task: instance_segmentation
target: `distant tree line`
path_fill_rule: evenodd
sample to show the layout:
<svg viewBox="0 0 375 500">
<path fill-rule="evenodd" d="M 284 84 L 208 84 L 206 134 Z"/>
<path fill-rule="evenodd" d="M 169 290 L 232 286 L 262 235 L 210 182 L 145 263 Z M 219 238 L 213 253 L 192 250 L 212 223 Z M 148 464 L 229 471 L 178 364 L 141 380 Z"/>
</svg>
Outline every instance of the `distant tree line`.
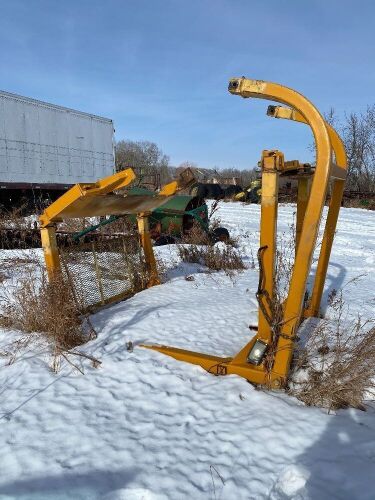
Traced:
<svg viewBox="0 0 375 500">
<path fill-rule="evenodd" d="M 220 179 L 236 177 L 240 186 L 246 186 L 256 178 L 256 173 L 255 168 L 249 169 L 244 169 L 230 168 L 220 169 L 214 168 L 210 169 L 200 168 L 197 164 L 187 161 L 177 166 L 171 166 L 169 162 L 169 158 L 155 143 L 147 141 L 138 141 L 122 140 L 117 143 L 115 148 L 116 156 L 116 170 L 119 171 L 125 168 L 132 167 L 135 171 L 140 183 L 152 184 L 152 179 L 157 187 L 171 181 L 182 170 L 189 167 L 195 171 L 198 180 L 206 180 L 214 177 Z"/>
<path fill-rule="evenodd" d="M 365 112 L 347 114 L 342 121 L 338 119 L 333 108 L 325 115 L 325 119 L 338 131 L 344 142 L 348 160 L 348 175 L 346 185 L 346 190 L 375 193 L 375 104 L 367 108 Z M 155 178 L 159 184 L 163 185 L 173 179 L 181 168 L 192 167 L 200 179 L 217 178 L 237 178 L 240 185 L 244 187 L 250 183 L 256 176 L 256 168 L 240 169 L 232 167 L 221 169 L 204 169 L 191 162 L 185 162 L 178 166 L 170 166 L 169 158 L 155 143 L 146 141 L 135 141 L 121 140 L 116 145 L 116 168 L 120 170 L 129 166 L 135 169 L 137 174 L 141 181 L 145 178 Z"/>
<path fill-rule="evenodd" d="M 346 189 L 362 192 L 368 192 L 375 193 L 375 105 L 367 107 L 365 112 L 346 114 L 343 120 L 339 120 L 336 115 L 333 108 L 325 115 L 325 119 L 338 131 L 344 143 L 348 161 L 348 174 L 346 184 Z"/>
</svg>

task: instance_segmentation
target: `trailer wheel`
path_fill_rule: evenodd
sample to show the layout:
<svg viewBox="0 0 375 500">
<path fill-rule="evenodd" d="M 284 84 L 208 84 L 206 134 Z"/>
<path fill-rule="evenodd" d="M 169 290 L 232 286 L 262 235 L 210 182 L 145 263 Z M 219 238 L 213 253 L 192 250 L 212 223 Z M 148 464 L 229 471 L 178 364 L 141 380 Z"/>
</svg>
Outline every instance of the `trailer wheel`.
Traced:
<svg viewBox="0 0 375 500">
<path fill-rule="evenodd" d="M 176 242 L 175 238 L 171 236 L 167 235 L 163 235 L 158 238 L 155 241 L 154 245 L 157 246 L 161 246 L 171 244 L 175 244 Z"/>
<path fill-rule="evenodd" d="M 190 195 L 196 197 L 201 198 L 203 199 L 207 197 L 207 188 L 205 184 L 201 183 L 196 183 L 190 190 Z"/>
<path fill-rule="evenodd" d="M 226 228 L 222 227 L 217 227 L 219 228 L 215 228 L 212 233 L 213 237 L 213 239 L 215 243 L 221 241 L 226 242 L 228 241 L 230 237 L 229 232 Z"/>
<path fill-rule="evenodd" d="M 211 183 L 206 185 L 206 198 L 217 200 L 224 198 L 224 192 L 220 185 L 218 184 Z"/>
<path fill-rule="evenodd" d="M 243 191 L 243 189 L 241 186 L 237 185 L 230 185 L 224 189 L 224 197 L 227 198 L 233 199 L 236 195 Z"/>
</svg>

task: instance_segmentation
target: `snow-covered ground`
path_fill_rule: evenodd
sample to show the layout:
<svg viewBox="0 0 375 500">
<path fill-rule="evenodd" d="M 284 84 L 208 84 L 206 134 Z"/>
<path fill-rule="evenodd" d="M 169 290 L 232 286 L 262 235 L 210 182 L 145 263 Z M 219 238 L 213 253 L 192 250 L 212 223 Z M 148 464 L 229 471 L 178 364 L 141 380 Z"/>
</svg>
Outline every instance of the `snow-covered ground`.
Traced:
<svg viewBox="0 0 375 500">
<path fill-rule="evenodd" d="M 232 235 L 238 236 L 249 269 L 231 278 L 222 273 L 206 274 L 198 266 L 179 263 L 174 246 L 156 249 L 168 268 L 168 278 L 164 284 L 142 292 L 131 299 L 98 312 L 92 319 L 99 336 L 82 349 L 103 361 L 97 370 L 84 360 L 85 376 L 66 365 L 58 375 L 50 372 L 45 354 L 30 350 L 8 367 L 3 360 L 0 375 L 0 499 L 103 499 L 110 500 L 215 499 L 219 500 L 278 499 L 375 499 L 373 476 L 375 468 L 375 405 L 369 402 L 367 412 L 343 410 L 331 415 L 317 408 L 310 408 L 280 392 L 262 392 L 237 376 L 215 377 L 200 369 L 138 346 L 142 343 L 162 343 L 220 355 L 233 355 L 250 339 L 249 325 L 257 322 L 255 293 L 259 274 L 250 264 L 256 257 L 259 235 L 259 206 L 225 203 L 217 213 Z M 373 317 L 375 307 L 375 213 L 357 209 L 342 209 L 325 292 L 325 301 L 330 289 L 344 287 L 344 298 L 350 307 L 349 317 L 359 313 L 365 318 Z M 280 206 L 280 229 L 286 231 L 293 218 L 294 206 Z M 10 333 L 0 332 L 1 343 L 9 342 Z M 133 353 L 126 350 L 128 340 L 134 343 Z M 1 251 L 2 261 L 11 254 Z M 191 274 L 195 280 L 185 280 Z"/>
</svg>

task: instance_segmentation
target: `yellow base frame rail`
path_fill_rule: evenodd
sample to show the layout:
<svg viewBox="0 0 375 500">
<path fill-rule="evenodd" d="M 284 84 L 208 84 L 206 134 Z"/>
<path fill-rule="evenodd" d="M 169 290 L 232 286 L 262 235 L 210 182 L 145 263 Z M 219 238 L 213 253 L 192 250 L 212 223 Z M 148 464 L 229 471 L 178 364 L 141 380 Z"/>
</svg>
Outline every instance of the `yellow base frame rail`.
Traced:
<svg viewBox="0 0 375 500">
<path fill-rule="evenodd" d="M 303 165 L 296 161 L 285 163 L 283 154 L 278 151 L 263 151 L 261 163 L 262 175 L 262 186 L 259 260 L 260 276 L 257 295 L 259 307 L 258 332 L 233 358 L 225 358 L 166 346 L 146 345 L 142 347 L 155 350 L 180 360 L 201 366 L 209 372 L 217 375 L 236 374 L 245 378 L 251 382 L 277 388 L 286 385 L 298 327 L 304 316 L 318 315 L 322 293 L 344 186 L 347 167 L 345 149 L 336 131 L 327 124 L 315 106 L 306 98 L 294 90 L 275 83 L 248 79 L 243 77 L 230 79 L 228 90 L 232 94 L 247 98 L 251 97 L 271 100 L 288 106 L 273 106 L 267 111 L 270 116 L 298 121 L 308 124 L 313 132 L 316 146 L 316 165 L 314 173 L 305 170 Z M 282 305 L 275 304 L 274 295 L 278 195 L 278 176 L 296 175 L 298 182 L 295 260 L 286 300 Z M 305 292 L 323 209 L 331 177 L 333 182 L 331 199 L 312 295 L 308 309 L 304 310 Z M 336 163 L 331 160 L 334 152 Z"/>
</svg>

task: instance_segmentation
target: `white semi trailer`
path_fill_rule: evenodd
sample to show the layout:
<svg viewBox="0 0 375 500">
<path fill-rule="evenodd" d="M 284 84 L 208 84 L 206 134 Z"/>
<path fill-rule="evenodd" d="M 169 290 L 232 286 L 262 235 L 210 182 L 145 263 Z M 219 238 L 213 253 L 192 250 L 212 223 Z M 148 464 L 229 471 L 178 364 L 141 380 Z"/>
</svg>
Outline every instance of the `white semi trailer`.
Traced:
<svg viewBox="0 0 375 500">
<path fill-rule="evenodd" d="M 62 191 L 79 182 L 93 182 L 114 172 L 114 129 L 112 120 L 6 92 L 0 91 L 0 203 L 14 205 L 22 198 L 47 194 L 53 199 L 60 195 Z"/>
</svg>

